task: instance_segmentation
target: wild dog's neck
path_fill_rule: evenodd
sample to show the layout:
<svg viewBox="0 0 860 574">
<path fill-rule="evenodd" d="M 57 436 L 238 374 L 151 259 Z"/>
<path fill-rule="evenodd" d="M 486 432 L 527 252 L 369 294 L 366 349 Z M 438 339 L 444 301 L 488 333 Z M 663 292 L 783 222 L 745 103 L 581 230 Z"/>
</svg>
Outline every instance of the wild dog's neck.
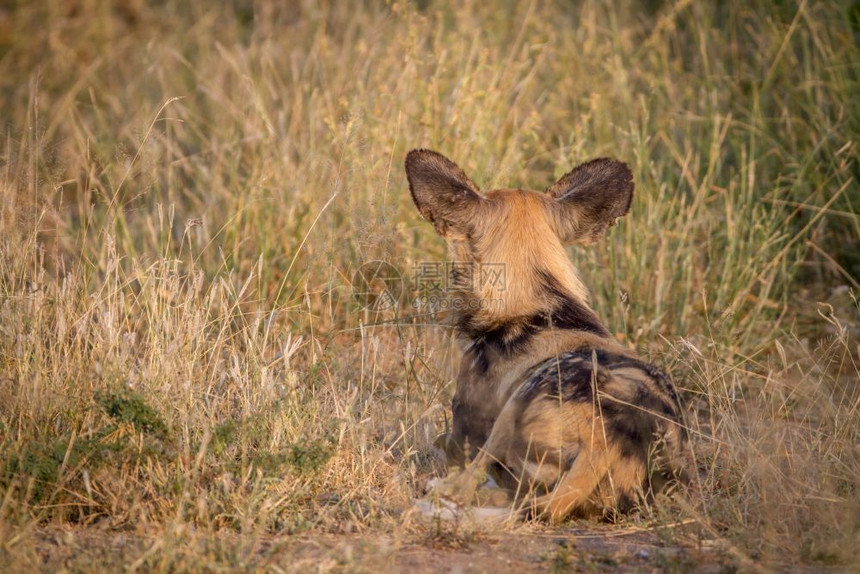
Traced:
<svg viewBox="0 0 860 574">
<path fill-rule="evenodd" d="M 517 193 L 505 193 L 503 206 L 485 226 L 476 228 L 475 233 L 449 236 L 453 262 L 468 262 L 473 276 L 465 283 L 456 283 L 465 299 L 457 310 L 459 331 L 469 340 L 498 346 L 503 349 L 512 349 L 524 344 L 541 330 L 576 330 L 607 337 L 609 333 L 588 305 L 587 291 L 549 219 L 533 203 L 533 198 Z"/>
<path fill-rule="evenodd" d="M 492 293 L 484 292 L 468 301 L 457 311 L 457 328 L 473 349 L 480 353 L 487 348 L 494 348 L 504 353 L 512 353 L 525 347 L 538 333 L 546 331 L 576 331 L 609 338 L 610 333 L 587 303 L 584 294 L 584 289 L 573 271 L 571 265 L 571 276 L 560 278 L 545 269 L 537 269 L 530 273 L 532 280 L 526 283 L 514 277 L 506 277 L 507 282 L 518 286 L 522 292 L 523 283 L 530 284 L 531 290 L 526 299 L 529 304 L 523 302 L 524 294 L 512 288 L 510 293 L 505 289 L 493 289 Z M 575 285 L 579 288 L 575 292 L 570 285 Z"/>
</svg>

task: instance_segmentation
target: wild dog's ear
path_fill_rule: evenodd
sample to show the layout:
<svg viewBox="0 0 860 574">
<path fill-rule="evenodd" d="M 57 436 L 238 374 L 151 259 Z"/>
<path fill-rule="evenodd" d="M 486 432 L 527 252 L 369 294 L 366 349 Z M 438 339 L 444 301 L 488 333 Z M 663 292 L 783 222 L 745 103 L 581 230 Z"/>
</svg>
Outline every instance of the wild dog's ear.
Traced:
<svg viewBox="0 0 860 574">
<path fill-rule="evenodd" d="M 423 149 L 417 149 L 409 152 L 406 157 L 405 166 L 413 201 L 424 218 L 432 223 L 437 232 L 444 237 L 449 228 L 463 230 L 473 215 L 482 198 L 478 188 L 458 166 L 439 153 Z"/>
<path fill-rule="evenodd" d="M 584 163 L 562 177 L 554 184 L 547 189 L 547 193 L 556 200 L 554 212 L 558 233 L 564 243 L 580 242 L 588 244 L 601 240 L 609 227 L 628 212 L 632 201 L 634 186 L 632 173 L 625 163 L 606 158 L 600 158 Z"/>
</svg>

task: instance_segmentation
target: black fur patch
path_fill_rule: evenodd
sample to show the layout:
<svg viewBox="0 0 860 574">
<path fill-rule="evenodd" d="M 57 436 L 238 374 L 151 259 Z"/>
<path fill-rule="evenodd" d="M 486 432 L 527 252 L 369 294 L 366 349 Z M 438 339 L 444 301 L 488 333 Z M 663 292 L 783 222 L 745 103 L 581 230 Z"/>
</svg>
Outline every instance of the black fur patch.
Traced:
<svg viewBox="0 0 860 574">
<path fill-rule="evenodd" d="M 562 399 L 572 401 L 591 400 L 591 384 L 593 373 L 592 355 L 596 356 L 598 366 L 597 383 L 605 382 L 613 370 L 632 368 L 642 371 L 647 377 L 656 381 L 659 377 L 665 384 L 666 378 L 659 369 L 648 363 L 626 356 L 600 349 L 587 348 L 564 353 L 535 366 L 536 372 L 522 387 L 519 397 L 524 400 L 531 400 L 541 393 L 553 394 L 558 397 L 557 385 L 562 382 Z M 586 389 L 580 389 L 584 384 Z"/>
<path fill-rule="evenodd" d="M 562 291 L 557 287 L 558 283 L 549 273 L 543 270 L 538 270 L 542 287 L 547 293 L 549 299 L 553 301 L 551 311 L 536 318 L 542 326 L 557 329 L 583 331 L 606 337 L 610 336 L 608 329 L 604 326 L 595 313 L 582 303 Z"/>
<path fill-rule="evenodd" d="M 541 270 L 537 272 L 541 278 L 541 284 L 552 306 L 546 311 L 529 316 L 512 318 L 508 322 L 490 329 L 483 329 L 473 324 L 474 316 L 469 313 L 464 313 L 458 318 L 457 327 L 460 332 L 473 341 L 473 349 L 480 372 L 485 372 L 489 367 L 489 361 L 486 355 L 488 351 L 495 351 L 504 356 L 509 356 L 524 350 L 531 339 L 538 332 L 549 330 L 567 330 L 588 332 L 603 337 L 609 337 L 610 333 L 600 321 L 596 314 L 583 304 L 556 287 L 556 282 L 549 273 Z"/>
<path fill-rule="evenodd" d="M 493 352 L 503 355 L 513 355 L 523 350 L 537 330 L 534 326 L 511 323 L 483 332 L 479 335 L 475 334 L 472 335 L 473 344 L 472 351 L 475 355 L 476 365 L 481 373 L 485 373 L 489 367 L 489 354 Z"/>
<path fill-rule="evenodd" d="M 461 450 L 459 455 L 471 458 L 477 453 L 477 449 L 484 445 L 494 422 L 493 417 L 487 416 L 486 412 L 473 402 L 463 402 L 456 395 L 452 401 L 453 424 L 452 435 L 453 441 Z M 467 450 L 471 452 L 462 452 Z"/>
<path fill-rule="evenodd" d="M 570 403 L 594 403 L 594 390 L 605 391 L 605 387 L 612 378 L 614 370 L 632 368 L 641 371 L 644 380 L 637 384 L 635 396 L 630 400 L 621 401 L 604 392 L 595 404 L 603 418 L 606 432 L 611 441 L 618 445 L 623 456 L 632 457 L 645 463 L 652 439 L 661 424 L 660 417 L 673 421 L 678 419 L 677 399 L 672 388 L 664 374 L 657 368 L 643 361 L 603 350 L 586 348 L 562 354 L 536 366 L 536 371 L 519 390 L 517 397 L 525 406 L 536 400 L 560 401 Z M 662 390 L 667 390 L 667 397 L 651 391 L 646 384 L 648 380 L 653 381 Z M 597 359 L 597 369 L 595 373 L 593 357 Z"/>
</svg>

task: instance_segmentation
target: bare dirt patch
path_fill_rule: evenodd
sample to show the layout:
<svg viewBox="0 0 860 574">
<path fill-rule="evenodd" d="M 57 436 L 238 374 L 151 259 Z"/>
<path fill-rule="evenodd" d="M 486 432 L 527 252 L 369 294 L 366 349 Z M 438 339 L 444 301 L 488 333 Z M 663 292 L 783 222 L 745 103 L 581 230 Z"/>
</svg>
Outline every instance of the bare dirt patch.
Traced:
<svg viewBox="0 0 860 574">
<path fill-rule="evenodd" d="M 97 528 L 47 528 L 32 532 L 16 550 L 2 552 L 0 562 L 3 570 L 82 571 L 138 570 L 205 571 L 344 572 L 576 572 L 641 572 L 664 571 L 729 572 L 740 570 L 757 570 L 756 566 L 739 564 L 736 558 L 719 545 L 703 544 L 684 547 L 664 543 L 659 533 L 641 529 L 589 524 L 587 528 L 573 526 L 549 529 L 527 525 L 508 531 L 460 533 L 432 528 L 396 533 L 372 533 L 341 535 L 262 535 L 180 533 L 172 537 L 163 534 L 152 538 L 128 533 L 104 531 Z"/>
</svg>

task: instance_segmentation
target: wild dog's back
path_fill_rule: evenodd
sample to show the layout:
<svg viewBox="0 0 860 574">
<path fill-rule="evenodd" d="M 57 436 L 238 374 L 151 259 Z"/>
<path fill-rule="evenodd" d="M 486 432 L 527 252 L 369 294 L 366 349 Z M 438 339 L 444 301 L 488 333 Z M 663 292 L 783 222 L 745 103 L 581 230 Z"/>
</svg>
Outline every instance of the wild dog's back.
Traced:
<svg viewBox="0 0 860 574">
<path fill-rule="evenodd" d="M 602 238 L 608 228 L 629 210 L 633 191 L 632 175 L 625 164 L 607 159 L 593 160 L 569 172 L 544 193 L 515 189 L 481 192 L 460 168 L 436 152 L 416 149 L 407 155 L 406 167 L 413 198 L 421 213 L 450 244 L 452 261 L 475 266 L 493 264 L 504 268 L 506 282 L 486 285 L 453 276 L 459 303 L 456 326 L 465 347 L 454 402 L 453 450 L 464 449 L 477 456 L 461 476 L 447 482 L 453 497 L 468 496 L 486 467 L 496 462 L 527 491 L 546 493 L 531 500 L 536 510 L 557 520 L 573 512 L 587 514 L 621 506 L 672 473 L 684 440 L 676 397 L 666 377 L 614 340 L 588 303 L 588 294 L 564 248 L 565 243 L 589 244 Z"/>
</svg>

